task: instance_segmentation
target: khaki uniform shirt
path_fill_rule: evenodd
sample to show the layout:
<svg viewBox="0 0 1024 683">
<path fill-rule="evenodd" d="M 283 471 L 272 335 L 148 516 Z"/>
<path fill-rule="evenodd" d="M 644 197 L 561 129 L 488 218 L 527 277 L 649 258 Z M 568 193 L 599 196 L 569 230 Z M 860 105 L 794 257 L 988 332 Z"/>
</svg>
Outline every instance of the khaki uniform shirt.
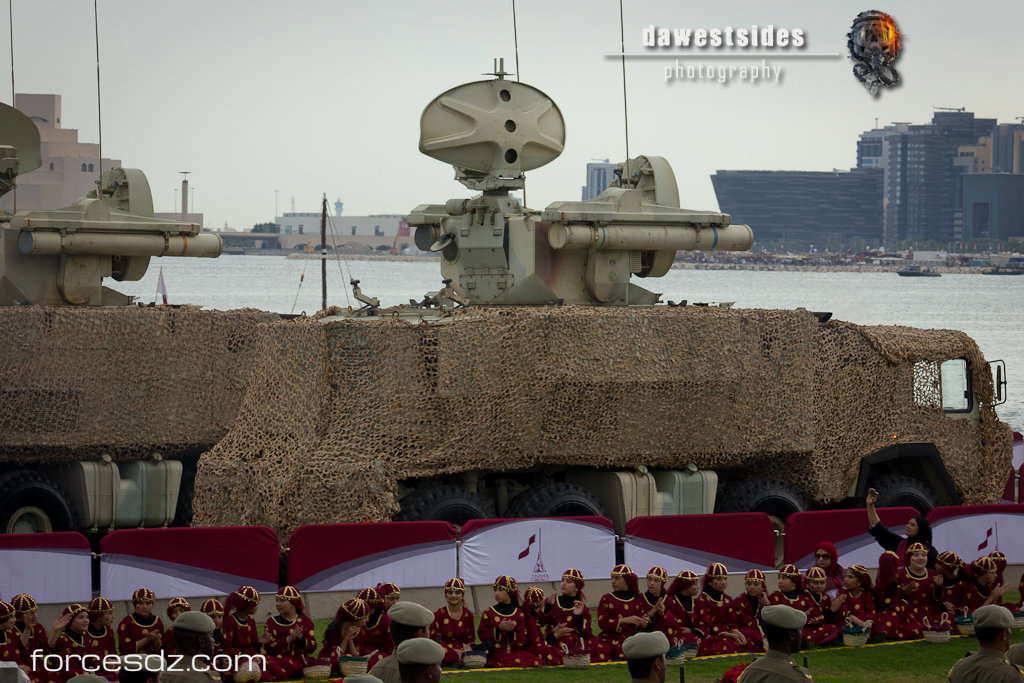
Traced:
<svg viewBox="0 0 1024 683">
<path fill-rule="evenodd" d="M 1006 654 L 992 648 L 980 647 L 978 652 L 959 660 L 951 669 L 948 676 L 949 683 L 1024 683 L 1024 670 L 1008 662 Z"/>
<path fill-rule="evenodd" d="M 381 679 L 382 683 L 401 683 L 401 678 L 399 670 L 397 656 L 392 654 L 379 661 L 368 673 Z"/>
<path fill-rule="evenodd" d="M 789 655 L 780 651 L 769 649 L 765 655 L 757 659 L 739 675 L 739 683 L 775 683 L 786 682 L 803 683 L 814 682 L 808 670 L 797 665 Z"/>
</svg>

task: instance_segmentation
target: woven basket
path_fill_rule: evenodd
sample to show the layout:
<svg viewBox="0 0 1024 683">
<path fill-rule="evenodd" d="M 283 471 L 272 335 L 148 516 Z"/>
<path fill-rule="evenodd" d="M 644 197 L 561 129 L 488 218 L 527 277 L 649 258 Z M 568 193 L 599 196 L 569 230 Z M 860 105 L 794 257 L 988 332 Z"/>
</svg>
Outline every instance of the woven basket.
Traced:
<svg viewBox="0 0 1024 683">
<path fill-rule="evenodd" d="M 307 680 L 326 680 L 330 678 L 331 666 L 329 660 L 310 660 L 302 670 L 303 677 Z"/>
<path fill-rule="evenodd" d="M 1024 612 L 1013 612 L 1014 621 L 1013 626 L 1014 629 L 1024 629 Z"/>
<path fill-rule="evenodd" d="M 850 647 L 863 647 L 867 642 L 870 636 L 870 629 L 858 626 L 848 625 L 843 627 L 842 631 L 843 635 L 843 645 Z"/>
<path fill-rule="evenodd" d="M 968 615 L 956 618 L 956 624 L 961 634 L 973 636 L 975 632 L 973 616 L 971 615 Z"/>
<path fill-rule="evenodd" d="M 565 652 L 563 656 L 563 664 L 566 669 L 584 669 L 589 667 L 591 662 L 589 649 L 578 650 Z"/>
<path fill-rule="evenodd" d="M 950 625 L 947 614 L 943 613 L 939 624 L 935 625 L 931 624 L 929 619 L 925 616 L 922 620 L 923 624 L 922 636 L 926 642 L 937 643 L 944 643 L 949 641 L 951 633 Z"/>
<path fill-rule="evenodd" d="M 463 653 L 462 660 L 464 667 L 474 669 L 487 667 L 487 655 L 486 651 L 478 650 L 470 650 Z"/>
<path fill-rule="evenodd" d="M 254 683 L 262 678 L 262 672 L 254 662 L 250 660 L 242 663 L 234 674 L 232 679 L 237 683 Z"/>
<path fill-rule="evenodd" d="M 348 676 L 356 674 L 366 673 L 369 656 L 363 656 L 357 657 L 351 656 L 341 656 L 338 661 L 341 672 L 344 676 Z"/>
</svg>

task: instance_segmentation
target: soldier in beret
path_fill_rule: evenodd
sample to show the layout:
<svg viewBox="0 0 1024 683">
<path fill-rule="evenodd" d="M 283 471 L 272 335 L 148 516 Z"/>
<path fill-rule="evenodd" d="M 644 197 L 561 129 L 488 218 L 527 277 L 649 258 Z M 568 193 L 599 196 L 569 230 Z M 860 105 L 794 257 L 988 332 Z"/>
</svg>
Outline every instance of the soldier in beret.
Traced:
<svg viewBox="0 0 1024 683">
<path fill-rule="evenodd" d="M 1019 667 L 1024 668 L 1024 643 L 1019 643 L 1019 644 L 1012 646 L 1007 653 L 1007 658 L 1009 662 Z"/>
<path fill-rule="evenodd" d="M 622 648 L 633 683 L 640 682 L 649 682 L 664 683 L 666 676 L 666 662 L 665 655 L 669 649 L 668 639 L 663 632 L 659 631 L 637 633 L 625 639 L 622 644 Z"/>
<path fill-rule="evenodd" d="M 425 607 L 417 603 L 406 601 L 400 601 L 391 606 L 387 613 L 391 620 L 390 631 L 392 640 L 396 648 L 396 652 L 384 658 L 373 667 L 369 673 L 378 678 L 384 683 L 401 683 L 402 679 L 399 670 L 399 662 L 397 658 L 397 648 L 404 642 L 411 639 L 425 639 L 429 637 L 429 628 L 434 618 L 433 613 Z"/>
<path fill-rule="evenodd" d="M 441 677 L 441 662 L 444 658 L 445 650 L 440 644 L 427 638 L 413 638 L 403 642 L 396 648 L 395 655 L 397 659 L 401 683 L 437 683 Z"/>
<path fill-rule="evenodd" d="M 179 615 L 173 622 L 172 628 L 177 650 L 177 656 L 168 657 L 168 670 L 163 673 L 160 680 L 164 683 L 176 683 L 210 681 L 220 681 L 220 676 L 212 668 L 212 658 L 214 654 L 213 633 L 215 625 L 211 617 L 200 611 L 187 611 Z M 207 671 L 201 670 L 205 668 L 211 669 Z"/>
<path fill-rule="evenodd" d="M 740 674 L 739 683 L 769 683 L 792 682 L 806 683 L 814 681 L 807 669 L 796 665 L 792 658 L 793 654 L 799 652 L 803 636 L 803 628 L 808 618 L 804 612 L 785 605 L 770 605 L 761 609 L 761 619 L 765 635 L 769 648 L 766 654 L 756 660 Z"/>
<path fill-rule="evenodd" d="M 975 635 L 979 643 L 979 650 L 960 660 L 951 668 L 948 677 L 949 683 L 1024 683 L 1024 669 L 1007 661 L 1007 652 L 1012 635 L 1013 615 L 1009 610 L 1000 605 L 990 604 L 978 608 L 974 613 Z"/>
</svg>

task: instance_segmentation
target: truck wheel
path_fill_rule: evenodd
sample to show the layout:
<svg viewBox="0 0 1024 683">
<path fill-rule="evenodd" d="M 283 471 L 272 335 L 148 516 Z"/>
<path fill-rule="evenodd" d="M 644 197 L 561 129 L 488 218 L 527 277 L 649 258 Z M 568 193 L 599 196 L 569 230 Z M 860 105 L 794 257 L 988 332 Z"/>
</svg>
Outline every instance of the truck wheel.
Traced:
<svg viewBox="0 0 1024 683">
<path fill-rule="evenodd" d="M 549 483 L 528 490 L 515 498 L 509 508 L 507 517 L 538 517 L 607 516 L 607 512 L 601 502 L 586 489 L 578 485 L 563 483 Z"/>
<path fill-rule="evenodd" d="M 416 490 L 401 499 L 399 512 L 392 518 L 396 521 L 440 520 L 460 525 L 471 519 L 494 518 L 495 514 L 492 504 L 476 494 L 454 485 L 440 485 Z"/>
<path fill-rule="evenodd" d="M 878 490 L 879 497 L 875 507 L 896 507 L 907 506 L 916 508 L 921 514 L 925 514 L 937 505 L 935 497 L 927 485 L 912 477 L 896 474 L 884 474 L 872 478 L 872 486 Z"/>
<path fill-rule="evenodd" d="M 807 504 L 797 491 L 783 482 L 771 479 L 753 478 L 730 483 L 718 498 L 716 505 L 716 512 L 763 512 L 768 515 L 776 531 L 775 554 L 776 566 L 781 566 L 784 554 L 784 533 L 786 520 L 790 514 L 807 510 Z"/>
<path fill-rule="evenodd" d="M 52 479 L 40 473 L 26 470 L 17 470 L 0 475 L 0 530 L 4 533 L 41 533 L 59 531 L 71 531 L 77 529 L 76 517 L 67 495 Z"/>
</svg>

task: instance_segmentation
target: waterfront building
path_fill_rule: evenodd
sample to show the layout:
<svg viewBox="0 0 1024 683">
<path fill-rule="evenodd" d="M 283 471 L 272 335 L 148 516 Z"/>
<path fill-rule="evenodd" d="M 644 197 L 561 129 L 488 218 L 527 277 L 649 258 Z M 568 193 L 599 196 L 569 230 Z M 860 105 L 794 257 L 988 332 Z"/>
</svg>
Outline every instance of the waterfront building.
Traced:
<svg viewBox="0 0 1024 683">
<path fill-rule="evenodd" d="M 596 198 L 606 189 L 613 178 L 617 163 L 611 163 L 606 159 L 602 162 L 586 164 L 586 184 L 582 188 L 582 201 Z"/>
</svg>

